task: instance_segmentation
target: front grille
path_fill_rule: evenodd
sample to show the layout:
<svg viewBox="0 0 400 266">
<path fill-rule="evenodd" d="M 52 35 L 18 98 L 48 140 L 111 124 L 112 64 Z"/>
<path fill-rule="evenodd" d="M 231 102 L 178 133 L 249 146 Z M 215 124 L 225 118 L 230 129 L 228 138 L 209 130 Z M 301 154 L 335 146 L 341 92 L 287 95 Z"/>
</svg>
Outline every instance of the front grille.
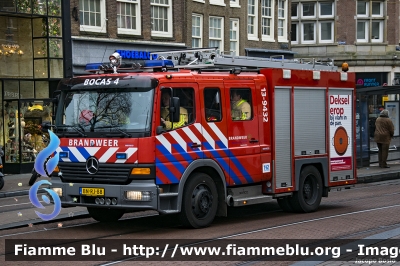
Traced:
<svg viewBox="0 0 400 266">
<path fill-rule="evenodd" d="M 84 183 L 82 182 L 92 183 L 121 184 L 125 184 L 129 183 L 128 180 L 131 170 L 135 166 L 132 164 L 110 164 L 100 163 L 96 174 L 89 174 L 86 169 L 86 163 L 73 163 L 59 162 L 58 166 L 62 174 L 62 181 L 66 182 Z"/>
</svg>

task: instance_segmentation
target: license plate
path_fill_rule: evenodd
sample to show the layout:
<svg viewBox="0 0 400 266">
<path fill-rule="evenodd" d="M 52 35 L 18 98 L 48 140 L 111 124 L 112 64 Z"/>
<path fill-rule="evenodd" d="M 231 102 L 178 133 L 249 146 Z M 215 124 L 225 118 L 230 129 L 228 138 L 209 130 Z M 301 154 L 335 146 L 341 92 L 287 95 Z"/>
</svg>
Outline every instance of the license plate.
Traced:
<svg viewBox="0 0 400 266">
<path fill-rule="evenodd" d="M 80 193 L 81 195 L 90 196 L 104 196 L 104 188 L 86 188 L 82 187 L 84 188 L 80 188 Z"/>
</svg>

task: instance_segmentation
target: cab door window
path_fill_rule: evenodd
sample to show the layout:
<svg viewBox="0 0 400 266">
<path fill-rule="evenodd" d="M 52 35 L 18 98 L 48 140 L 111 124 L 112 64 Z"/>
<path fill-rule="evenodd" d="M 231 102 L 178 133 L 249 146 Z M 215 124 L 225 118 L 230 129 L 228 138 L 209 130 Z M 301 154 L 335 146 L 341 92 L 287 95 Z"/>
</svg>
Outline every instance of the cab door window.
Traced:
<svg viewBox="0 0 400 266">
<path fill-rule="evenodd" d="M 196 115 L 195 113 L 194 98 L 194 92 L 193 88 L 173 88 L 172 91 L 169 87 L 161 91 L 161 101 L 162 105 L 160 115 L 161 113 L 161 124 L 166 130 L 170 130 L 180 128 L 187 125 L 194 123 Z M 178 122 L 171 122 L 171 119 L 169 111 L 169 106 L 171 97 L 178 97 L 180 100 L 180 118 Z"/>
<path fill-rule="evenodd" d="M 234 120 L 250 120 L 253 118 L 251 102 L 251 90 L 249 89 L 236 88 L 230 90 L 231 110 L 231 119 Z"/>
<path fill-rule="evenodd" d="M 207 122 L 218 122 L 222 120 L 221 101 L 220 94 L 221 96 L 220 89 L 216 88 L 207 88 L 205 89 L 204 90 L 204 99 L 205 111 L 205 115 Z"/>
</svg>

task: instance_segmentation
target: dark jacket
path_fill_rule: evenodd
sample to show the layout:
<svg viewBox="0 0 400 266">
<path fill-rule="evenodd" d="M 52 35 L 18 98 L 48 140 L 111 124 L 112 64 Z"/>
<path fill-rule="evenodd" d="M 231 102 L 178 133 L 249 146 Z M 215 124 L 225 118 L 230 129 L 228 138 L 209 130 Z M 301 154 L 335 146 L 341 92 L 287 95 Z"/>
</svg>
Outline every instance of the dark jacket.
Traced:
<svg viewBox="0 0 400 266">
<path fill-rule="evenodd" d="M 384 110 L 376 120 L 375 125 L 376 126 L 374 136 L 375 143 L 390 144 L 392 138 L 394 134 L 394 126 L 391 120 L 388 116 L 387 114 L 387 110 Z"/>
</svg>

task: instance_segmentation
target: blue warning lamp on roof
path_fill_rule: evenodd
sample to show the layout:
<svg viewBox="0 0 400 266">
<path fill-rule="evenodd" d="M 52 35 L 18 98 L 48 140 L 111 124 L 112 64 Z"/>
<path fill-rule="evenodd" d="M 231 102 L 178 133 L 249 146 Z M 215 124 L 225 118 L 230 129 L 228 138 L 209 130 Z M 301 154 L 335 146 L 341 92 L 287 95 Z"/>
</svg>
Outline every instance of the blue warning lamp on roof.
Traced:
<svg viewBox="0 0 400 266">
<path fill-rule="evenodd" d="M 109 57 L 110 61 L 109 63 L 90 63 L 86 64 L 85 71 L 95 73 L 99 73 L 101 70 L 105 73 L 115 73 L 113 74 L 119 73 L 116 71 L 122 72 L 126 72 L 143 69 L 153 69 L 153 71 L 165 71 L 168 69 L 174 68 L 173 60 L 135 60 L 131 63 L 122 63 L 119 53 L 115 52 Z"/>
</svg>

